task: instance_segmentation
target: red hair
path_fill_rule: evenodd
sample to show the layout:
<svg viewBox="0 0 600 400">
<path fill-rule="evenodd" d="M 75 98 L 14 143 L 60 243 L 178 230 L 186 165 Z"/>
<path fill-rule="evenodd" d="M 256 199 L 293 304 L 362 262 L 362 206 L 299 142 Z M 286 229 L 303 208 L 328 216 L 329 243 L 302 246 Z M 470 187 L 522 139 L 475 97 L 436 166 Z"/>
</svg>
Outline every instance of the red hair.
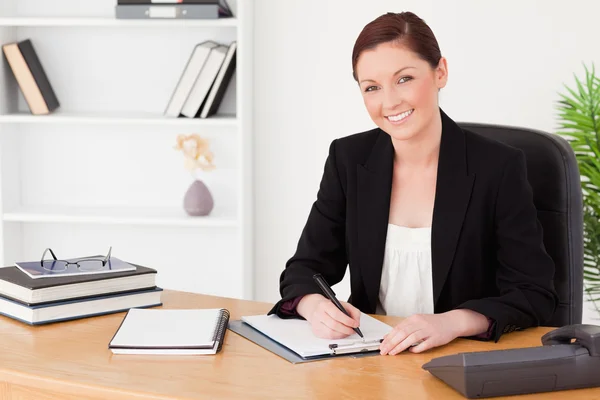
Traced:
<svg viewBox="0 0 600 400">
<path fill-rule="evenodd" d="M 363 51 L 375 48 L 378 44 L 389 42 L 395 42 L 406 47 L 417 54 L 433 68 L 438 66 L 441 55 L 438 43 L 430 27 L 420 18 L 412 12 L 393 13 L 389 12 L 380 16 L 366 25 L 360 33 L 355 43 L 352 54 L 352 70 L 354 79 L 358 80 L 356 73 L 356 67 L 358 59 Z"/>
</svg>

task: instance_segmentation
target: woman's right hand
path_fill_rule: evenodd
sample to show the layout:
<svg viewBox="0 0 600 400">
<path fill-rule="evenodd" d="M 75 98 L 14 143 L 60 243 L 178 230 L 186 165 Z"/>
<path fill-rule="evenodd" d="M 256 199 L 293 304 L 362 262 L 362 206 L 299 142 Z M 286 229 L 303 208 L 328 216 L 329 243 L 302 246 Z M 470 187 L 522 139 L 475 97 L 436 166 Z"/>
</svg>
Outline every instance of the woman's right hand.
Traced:
<svg viewBox="0 0 600 400">
<path fill-rule="evenodd" d="M 310 294 L 304 296 L 298 304 L 296 309 L 299 315 L 305 318 L 311 325 L 312 331 L 317 337 L 331 339 L 337 339 L 344 338 L 355 333 L 352 328 L 359 327 L 361 311 L 347 302 L 339 301 L 351 317 L 349 317 L 342 312 L 328 299 L 320 294 Z"/>
</svg>

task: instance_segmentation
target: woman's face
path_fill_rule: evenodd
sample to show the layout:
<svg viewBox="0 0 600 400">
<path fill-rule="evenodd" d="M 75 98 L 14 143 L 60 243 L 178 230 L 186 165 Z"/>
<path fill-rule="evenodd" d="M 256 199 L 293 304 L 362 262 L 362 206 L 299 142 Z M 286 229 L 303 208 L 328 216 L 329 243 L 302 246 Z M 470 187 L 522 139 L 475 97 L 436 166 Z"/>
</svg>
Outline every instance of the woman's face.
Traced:
<svg viewBox="0 0 600 400">
<path fill-rule="evenodd" d="M 402 46 L 395 43 L 382 43 L 374 49 L 363 51 L 359 57 L 356 67 L 356 72 L 364 103 L 373 122 L 396 140 L 407 140 L 425 130 L 439 114 L 438 97 L 438 90 L 446 85 L 447 77 L 447 67 L 445 58 L 440 59 L 438 67 L 434 69 L 415 53 Z"/>
</svg>

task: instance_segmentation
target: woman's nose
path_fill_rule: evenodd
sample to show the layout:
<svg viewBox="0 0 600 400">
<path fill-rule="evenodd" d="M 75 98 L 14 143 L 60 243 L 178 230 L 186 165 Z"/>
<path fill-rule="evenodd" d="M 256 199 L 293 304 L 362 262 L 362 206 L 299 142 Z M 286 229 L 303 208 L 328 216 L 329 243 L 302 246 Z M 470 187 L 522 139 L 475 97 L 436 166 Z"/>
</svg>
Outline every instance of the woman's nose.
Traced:
<svg viewBox="0 0 600 400">
<path fill-rule="evenodd" d="M 393 110 L 402 103 L 402 96 L 397 89 L 393 87 L 391 88 L 383 88 L 383 103 L 382 105 L 384 110 Z"/>
</svg>

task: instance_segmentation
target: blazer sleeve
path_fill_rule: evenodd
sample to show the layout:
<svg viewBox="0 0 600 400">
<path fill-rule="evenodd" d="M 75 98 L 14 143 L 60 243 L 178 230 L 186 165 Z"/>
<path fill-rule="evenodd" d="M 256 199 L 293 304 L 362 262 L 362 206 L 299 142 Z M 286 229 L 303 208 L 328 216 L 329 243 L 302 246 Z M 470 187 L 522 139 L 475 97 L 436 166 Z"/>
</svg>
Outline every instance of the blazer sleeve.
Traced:
<svg viewBox="0 0 600 400">
<path fill-rule="evenodd" d="M 281 307 L 285 302 L 291 299 L 313 293 L 322 293 L 312 278 L 315 273 L 321 273 L 331 287 L 343 279 L 348 262 L 346 256 L 345 235 L 346 198 L 339 176 L 336 158 L 336 139 L 331 143 L 325 165 L 317 197 L 311 208 L 307 221 L 301 233 L 295 253 L 287 262 L 283 271 L 280 276 L 280 292 L 282 299 L 275 304 L 268 314 L 276 314 L 282 318 L 293 318 L 291 314 L 282 312 Z"/>
<path fill-rule="evenodd" d="M 467 301 L 459 307 L 474 310 L 496 321 L 491 337 L 497 342 L 502 334 L 543 324 L 551 318 L 558 304 L 558 297 L 554 287 L 554 262 L 546 252 L 543 242 L 543 233 L 541 225 L 538 220 L 531 187 L 527 179 L 525 157 L 522 151 L 518 150 L 516 154 L 506 163 L 498 190 L 495 211 L 495 229 L 498 266 L 496 273 L 496 283 L 499 290 L 499 296 Z"/>
</svg>

